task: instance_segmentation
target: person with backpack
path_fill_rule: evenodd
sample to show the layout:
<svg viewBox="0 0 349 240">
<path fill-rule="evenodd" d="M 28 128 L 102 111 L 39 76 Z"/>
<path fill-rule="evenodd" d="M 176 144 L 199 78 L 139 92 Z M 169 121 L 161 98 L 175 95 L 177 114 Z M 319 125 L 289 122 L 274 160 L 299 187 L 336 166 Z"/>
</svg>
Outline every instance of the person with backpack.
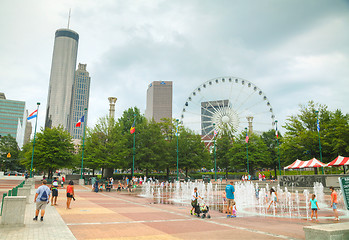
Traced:
<svg viewBox="0 0 349 240">
<path fill-rule="evenodd" d="M 51 202 L 51 206 L 56 205 L 58 194 L 58 182 L 56 177 L 55 176 L 51 186 L 51 189 L 50 189 L 52 193 Z"/>
<path fill-rule="evenodd" d="M 49 202 L 49 199 L 51 192 L 48 186 L 46 186 L 47 182 L 48 181 L 44 180 L 43 179 L 42 184 L 37 190 L 35 196 L 34 201 L 36 204 L 36 208 L 35 217 L 32 219 L 35 221 L 39 220 L 38 219 L 39 212 L 41 209 L 41 216 L 40 221 L 43 221 L 43 218 L 45 214 L 45 210 L 46 206 Z"/>
</svg>

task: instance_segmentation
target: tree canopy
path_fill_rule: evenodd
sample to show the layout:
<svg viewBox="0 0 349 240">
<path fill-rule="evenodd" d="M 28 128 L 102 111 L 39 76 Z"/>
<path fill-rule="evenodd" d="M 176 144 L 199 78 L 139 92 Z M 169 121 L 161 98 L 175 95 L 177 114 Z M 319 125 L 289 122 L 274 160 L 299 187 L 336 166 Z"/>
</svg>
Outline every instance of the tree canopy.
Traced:
<svg viewBox="0 0 349 240">
<path fill-rule="evenodd" d="M 50 178 L 55 170 L 58 169 L 67 167 L 71 168 L 77 165 L 76 158 L 73 153 L 74 147 L 70 134 L 61 127 L 55 127 L 51 129 L 49 128 L 41 129 L 41 132 L 36 134 L 35 151 L 34 150 L 33 168 L 43 171 L 47 172 Z M 27 169 L 30 169 L 31 163 L 32 151 L 31 147 L 33 143 L 32 141 L 24 147 L 24 159 L 21 160 L 21 163 L 26 166 Z"/>
</svg>

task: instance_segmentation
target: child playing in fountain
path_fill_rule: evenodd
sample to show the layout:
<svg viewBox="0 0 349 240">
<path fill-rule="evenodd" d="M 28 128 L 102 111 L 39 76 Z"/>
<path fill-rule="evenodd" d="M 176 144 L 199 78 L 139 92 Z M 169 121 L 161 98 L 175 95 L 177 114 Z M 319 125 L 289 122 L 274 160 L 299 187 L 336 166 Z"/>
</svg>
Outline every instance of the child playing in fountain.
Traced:
<svg viewBox="0 0 349 240">
<path fill-rule="evenodd" d="M 270 189 L 271 201 L 267 209 L 267 211 L 268 211 L 272 203 L 275 207 L 276 210 L 276 204 L 278 200 L 277 194 L 275 190 L 273 189 L 275 188 L 272 188 Z"/>
<path fill-rule="evenodd" d="M 237 211 L 236 207 L 236 203 L 234 202 L 233 204 L 232 217 L 236 217 Z"/>
<path fill-rule="evenodd" d="M 312 211 L 311 216 L 311 222 L 313 219 L 314 214 L 315 214 L 316 220 L 317 221 L 318 221 L 318 217 L 317 210 L 320 210 L 317 203 L 317 200 L 315 199 L 316 195 L 314 194 L 312 194 L 312 199 L 310 199 L 310 201 L 309 205 Z"/>
</svg>

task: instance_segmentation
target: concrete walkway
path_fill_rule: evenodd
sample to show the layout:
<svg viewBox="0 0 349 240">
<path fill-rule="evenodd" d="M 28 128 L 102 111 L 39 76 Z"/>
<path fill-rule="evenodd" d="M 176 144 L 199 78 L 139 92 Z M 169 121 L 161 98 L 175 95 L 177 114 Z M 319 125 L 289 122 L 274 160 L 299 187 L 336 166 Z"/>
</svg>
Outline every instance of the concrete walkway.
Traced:
<svg viewBox="0 0 349 240">
<path fill-rule="evenodd" d="M 103 192 L 93 193 L 90 186 L 75 186 L 76 201 L 72 201 L 71 209 L 66 209 L 66 189 L 59 188 L 58 206 L 47 205 L 44 222 L 32 220 L 35 211 L 34 196 L 35 192 L 34 188 L 30 197 L 30 202 L 27 206 L 24 227 L 10 227 L 0 226 L 0 239 L 109 239 L 121 239 L 125 240 L 148 239 L 182 239 L 186 240 L 203 239 L 256 239 L 260 240 L 281 239 L 304 239 L 305 235 L 303 230 L 304 226 L 334 223 L 328 219 L 320 219 L 319 223 L 310 222 L 303 219 L 294 219 L 243 215 L 238 212 L 238 217 L 227 219 L 225 214 L 210 210 L 211 219 L 201 219 L 189 214 L 190 207 L 167 204 L 155 204 L 150 200 L 125 192 Z"/>
<path fill-rule="evenodd" d="M 76 239 L 65 223 L 60 215 L 54 206 L 49 205 L 46 207 L 46 211 L 43 222 L 37 221 L 33 221 L 33 217 L 35 216 L 35 207 L 34 198 L 36 189 L 31 189 L 30 203 L 26 205 L 25 222 L 25 227 L 15 227 L 0 225 L 0 239 L 11 239 L 20 240 L 24 239 L 33 240 L 47 240 L 64 239 L 68 240 L 72 239 Z M 1 223 L 1 216 L 0 221 Z"/>
</svg>

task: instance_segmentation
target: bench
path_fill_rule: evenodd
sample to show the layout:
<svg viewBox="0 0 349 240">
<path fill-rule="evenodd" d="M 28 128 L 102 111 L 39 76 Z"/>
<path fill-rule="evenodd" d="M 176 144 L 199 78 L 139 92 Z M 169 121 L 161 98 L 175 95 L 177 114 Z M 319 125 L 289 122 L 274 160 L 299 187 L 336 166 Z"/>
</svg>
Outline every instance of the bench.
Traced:
<svg viewBox="0 0 349 240">
<path fill-rule="evenodd" d="M 303 227 L 303 229 L 305 233 L 305 239 L 308 240 L 312 239 L 321 240 L 345 240 L 349 239 L 349 222 L 344 223 L 326 224 L 311 226 L 307 226 Z"/>
</svg>

